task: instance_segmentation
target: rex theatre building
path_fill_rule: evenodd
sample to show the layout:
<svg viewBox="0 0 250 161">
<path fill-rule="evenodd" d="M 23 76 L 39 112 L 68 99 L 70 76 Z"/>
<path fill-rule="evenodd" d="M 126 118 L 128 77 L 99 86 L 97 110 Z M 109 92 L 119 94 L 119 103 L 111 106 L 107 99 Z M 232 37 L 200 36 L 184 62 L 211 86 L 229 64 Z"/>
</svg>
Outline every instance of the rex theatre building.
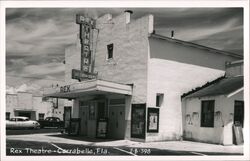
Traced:
<svg viewBox="0 0 250 161">
<path fill-rule="evenodd" d="M 131 19 L 132 11 L 125 11 L 123 14 L 113 17 L 108 13 L 95 20 L 79 15 L 76 16 L 76 22 L 79 27 L 78 39 L 76 44 L 67 48 L 65 52 L 65 84 L 58 87 L 43 90 L 45 97 L 63 98 L 74 101 L 71 106 L 65 106 L 65 120 L 70 126 L 69 132 L 80 135 L 83 137 L 97 137 L 117 139 L 126 139 L 146 141 L 175 140 L 181 139 L 183 134 L 183 120 L 181 96 L 184 93 L 224 75 L 225 73 L 225 62 L 229 62 L 242 59 L 241 56 L 179 40 L 172 38 L 162 36 L 154 33 L 154 19 L 153 15 L 148 15 L 135 20 Z"/>
</svg>

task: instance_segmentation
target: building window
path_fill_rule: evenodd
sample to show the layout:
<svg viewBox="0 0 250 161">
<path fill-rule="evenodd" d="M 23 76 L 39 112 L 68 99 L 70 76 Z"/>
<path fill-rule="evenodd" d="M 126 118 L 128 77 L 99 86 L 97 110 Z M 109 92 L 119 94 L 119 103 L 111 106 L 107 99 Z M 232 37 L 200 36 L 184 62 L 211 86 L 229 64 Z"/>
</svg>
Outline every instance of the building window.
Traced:
<svg viewBox="0 0 250 161">
<path fill-rule="evenodd" d="M 10 120 L 10 112 L 6 112 L 6 120 Z"/>
<path fill-rule="evenodd" d="M 162 103 L 163 102 L 164 94 L 161 93 L 157 93 L 156 96 L 156 107 L 161 107 Z"/>
<path fill-rule="evenodd" d="M 202 101 L 201 114 L 201 127 L 214 127 L 214 105 L 215 101 L 213 100 L 205 100 L 207 101 Z"/>
<path fill-rule="evenodd" d="M 43 113 L 39 113 L 39 120 L 44 120 L 44 118 L 45 114 Z"/>
<path fill-rule="evenodd" d="M 235 101 L 234 108 L 234 124 L 239 125 L 242 127 L 243 127 L 244 123 L 243 125 L 244 121 L 244 102 L 242 101 Z"/>
<path fill-rule="evenodd" d="M 107 51 L 108 51 L 107 55 L 107 59 L 112 59 L 113 57 L 113 43 L 108 45 L 107 46 Z"/>
</svg>

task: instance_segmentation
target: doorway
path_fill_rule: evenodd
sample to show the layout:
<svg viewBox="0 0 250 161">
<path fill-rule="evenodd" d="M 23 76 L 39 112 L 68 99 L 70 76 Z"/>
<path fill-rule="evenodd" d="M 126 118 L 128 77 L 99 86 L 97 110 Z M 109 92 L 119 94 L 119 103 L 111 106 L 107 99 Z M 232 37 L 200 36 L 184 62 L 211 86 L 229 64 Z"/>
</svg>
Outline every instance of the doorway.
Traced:
<svg viewBox="0 0 250 161">
<path fill-rule="evenodd" d="M 31 117 L 31 112 L 20 112 L 19 111 L 18 116 L 27 117 L 30 119 Z"/>
<path fill-rule="evenodd" d="M 99 100 L 93 100 L 83 101 L 79 101 L 79 118 L 81 119 L 81 123 L 80 134 L 84 136 L 86 136 L 90 138 L 94 138 L 96 137 L 97 125 L 99 119 L 107 118 L 106 117 L 106 105 L 105 100 L 101 99 Z"/>
<path fill-rule="evenodd" d="M 82 101 L 80 101 L 79 104 L 80 105 L 79 114 L 81 116 L 79 116 L 81 120 L 81 124 L 80 133 L 81 135 L 86 136 L 88 135 L 88 129 L 87 131 L 88 127 L 88 118 L 89 120 L 88 113 L 89 110 L 87 109 L 89 108 L 88 103 L 86 103 Z"/>
<path fill-rule="evenodd" d="M 121 105 L 119 106 L 110 106 L 109 109 L 109 137 L 113 139 L 124 139 L 125 133 L 125 106 L 121 106 Z"/>
<path fill-rule="evenodd" d="M 37 120 L 36 113 L 35 111 L 19 111 L 15 110 L 14 113 L 15 116 L 18 116 L 27 117 L 31 120 Z"/>
<path fill-rule="evenodd" d="M 67 133 L 70 127 L 70 122 L 71 118 L 72 108 L 71 106 L 65 106 L 64 109 L 64 113 L 63 117 L 64 123 L 64 127 L 66 130 Z"/>
<path fill-rule="evenodd" d="M 234 110 L 234 124 L 240 124 L 243 129 L 244 123 L 244 101 L 235 101 Z"/>
<path fill-rule="evenodd" d="M 100 119 L 105 118 L 105 108 L 106 110 L 105 105 L 105 101 L 98 101 L 97 104 L 97 120 Z"/>
</svg>

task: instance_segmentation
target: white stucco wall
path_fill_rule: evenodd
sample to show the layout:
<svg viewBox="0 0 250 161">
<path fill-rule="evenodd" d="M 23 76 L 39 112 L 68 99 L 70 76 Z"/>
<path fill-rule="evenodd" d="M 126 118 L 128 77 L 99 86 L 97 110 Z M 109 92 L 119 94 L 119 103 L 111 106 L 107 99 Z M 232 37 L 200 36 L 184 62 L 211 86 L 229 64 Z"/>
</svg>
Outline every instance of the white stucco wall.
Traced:
<svg viewBox="0 0 250 161">
<path fill-rule="evenodd" d="M 52 103 L 48 102 L 44 102 L 42 101 L 42 97 L 33 97 L 33 98 L 32 102 L 33 101 L 32 105 L 33 103 L 33 108 L 36 112 L 36 119 L 39 119 L 39 113 L 43 113 L 45 114 L 44 118 L 50 116 L 52 116 Z"/>
<path fill-rule="evenodd" d="M 20 109 L 24 109 L 29 110 L 33 109 L 32 100 L 32 95 L 31 93 L 27 93 L 21 92 L 17 94 L 18 107 L 16 108 Z"/>
<path fill-rule="evenodd" d="M 229 145 L 233 144 L 232 127 L 233 123 L 234 105 L 234 101 L 237 100 L 243 100 L 243 92 L 241 92 L 229 98 L 228 99 L 225 95 L 206 97 L 200 98 L 191 98 L 183 99 L 183 106 L 185 113 L 183 116 L 183 127 L 185 138 L 188 139 L 198 141 L 213 143 L 220 144 Z M 220 116 L 222 117 L 214 117 L 214 127 L 200 127 L 201 117 L 200 119 L 201 113 L 201 101 L 204 100 L 215 100 L 215 107 L 214 112 L 220 111 L 222 115 Z M 199 116 L 198 118 L 191 120 L 192 124 L 188 124 L 189 120 L 185 120 L 185 115 L 189 114 L 190 114 L 191 117 L 193 112 L 198 112 Z"/>
<path fill-rule="evenodd" d="M 160 108 L 160 112 L 159 133 L 147 133 L 146 141 L 167 140 L 179 140 L 182 136 L 182 119 L 181 96 L 182 94 L 192 89 L 202 85 L 219 77 L 224 75 L 225 71 L 209 68 L 188 64 L 172 61 L 160 59 L 150 59 L 148 66 L 148 78 L 147 107 L 156 107 L 156 93 L 164 93 L 164 99 L 161 107 Z"/>
<path fill-rule="evenodd" d="M 17 95 L 15 94 L 7 94 L 6 97 L 6 112 L 10 112 L 10 118 L 14 117 L 15 116 L 14 113 L 14 109 L 18 107 L 17 99 Z"/>
<path fill-rule="evenodd" d="M 126 14 L 121 14 L 121 15 L 114 17 L 108 21 L 104 16 L 97 20 L 97 24 L 96 26 L 99 30 L 96 41 L 97 41 L 95 57 L 95 70 L 99 72 L 98 78 L 126 84 L 133 84 L 133 92 L 132 103 L 146 103 L 146 96 L 147 66 L 148 44 L 148 36 L 150 24 L 150 19 L 152 19 L 152 15 L 148 15 L 135 20 L 131 20 L 131 22 L 126 24 Z M 113 43 L 114 45 L 113 53 L 114 57 L 110 60 L 106 60 L 107 52 L 107 45 Z M 106 24 L 108 23 L 114 23 L 112 24 Z"/>
</svg>

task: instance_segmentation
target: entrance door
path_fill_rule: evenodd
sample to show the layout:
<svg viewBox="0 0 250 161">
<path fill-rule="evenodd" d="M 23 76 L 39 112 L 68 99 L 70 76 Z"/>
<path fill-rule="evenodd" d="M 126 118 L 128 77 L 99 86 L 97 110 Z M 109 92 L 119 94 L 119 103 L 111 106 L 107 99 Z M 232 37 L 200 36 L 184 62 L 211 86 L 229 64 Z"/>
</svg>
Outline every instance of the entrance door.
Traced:
<svg viewBox="0 0 250 161">
<path fill-rule="evenodd" d="M 65 106 L 64 109 L 64 126 L 67 132 L 67 130 L 69 130 L 70 125 L 71 113 L 72 107 L 70 106 Z"/>
<path fill-rule="evenodd" d="M 88 106 L 81 105 L 81 102 L 80 104 L 80 108 L 79 115 L 81 116 L 79 116 L 81 119 L 81 129 L 80 127 L 81 131 L 80 134 L 86 136 L 87 136 L 88 132 L 88 125 L 87 127 L 88 123 Z"/>
<path fill-rule="evenodd" d="M 123 106 L 110 106 L 109 111 L 109 132 L 108 130 L 109 136 L 110 138 L 119 139 L 124 139 L 125 134 L 125 107 Z"/>
<path fill-rule="evenodd" d="M 103 118 L 105 118 L 105 102 L 104 101 L 100 101 L 98 102 L 97 103 L 97 120 Z"/>
<path fill-rule="evenodd" d="M 87 128 L 87 136 L 91 138 L 95 138 L 96 134 L 96 116 L 97 118 L 96 114 L 97 116 L 96 112 L 97 114 L 96 110 L 97 112 L 96 108 L 97 110 L 96 106 L 96 102 L 94 101 L 92 102 L 90 102 L 88 110 L 88 113 L 89 117 L 88 115 Z"/>
</svg>

